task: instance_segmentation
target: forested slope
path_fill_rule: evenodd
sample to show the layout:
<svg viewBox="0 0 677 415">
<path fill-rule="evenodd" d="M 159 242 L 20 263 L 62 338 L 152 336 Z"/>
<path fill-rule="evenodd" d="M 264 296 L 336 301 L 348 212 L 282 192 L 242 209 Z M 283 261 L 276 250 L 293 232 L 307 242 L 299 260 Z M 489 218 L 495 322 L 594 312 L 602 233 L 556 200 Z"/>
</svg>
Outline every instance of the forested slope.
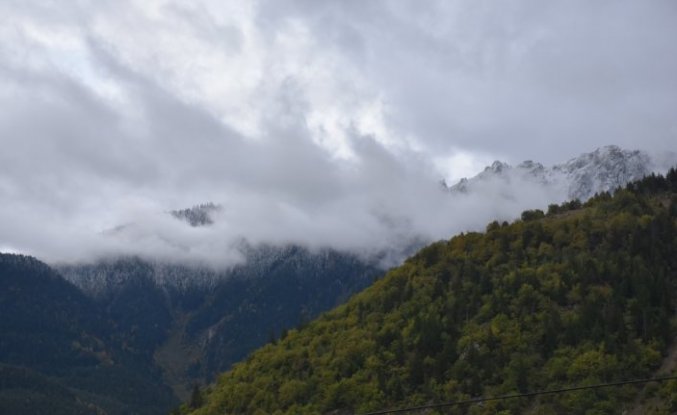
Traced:
<svg viewBox="0 0 677 415">
<path fill-rule="evenodd" d="M 677 173 L 673 168 L 666 177 L 652 176 L 615 193 L 598 195 L 582 206 L 578 201 L 550 207 L 548 212 L 528 211 L 512 224 L 493 222 L 484 233 L 469 233 L 430 245 L 348 302 L 275 343 L 268 344 L 228 372 L 208 392 L 197 414 L 250 413 L 324 413 L 336 410 L 354 412 L 579 385 L 652 376 L 676 333 L 674 317 L 677 289 Z M 526 413 L 551 414 L 587 413 L 594 414 L 616 413 L 631 406 L 640 387 L 631 385 L 528 399 L 518 399 L 447 409 L 445 413 L 501 414 Z M 656 413 L 676 413 L 677 381 L 650 390 L 648 395 L 660 398 Z"/>
<path fill-rule="evenodd" d="M 160 373 L 144 357 L 126 346 L 126 339 L 120 336 L 114 325 L 94 303 L 47 265 L 31 257 L 19 255 L 0 254 L 0 414 L 34 413 L 38 414 L 95 413 L 118 414 L 164 414 L 177 402 L 170 389 L 160 382 Z"/>
<path fill-rule="evenodd" d="M 118 258 L 86 265 L 61 266 L 59 270 L 82 289 L 115 325 L 116 333 L 125 339 L 125 346 L 151 361 L 159 351 L 161 358 L 155 360 L 172 376 L 165 376 L 165 382 L 172 385 L 178 396 L 185 396 L 195 383 L 210 381 L 284 330 L 309 320 L 345 301 L 350 295 L 360 291 L 384 273 L 375 264 L 362 260 L 355 255 L 331 250 L 311 251 L 301 246 L 248 246 L 245 262 L 225 270 L 218 270 L 150 262 L 139 258 Z M 176 340 L 168 343 L 168 337 Z"/>
</svg>

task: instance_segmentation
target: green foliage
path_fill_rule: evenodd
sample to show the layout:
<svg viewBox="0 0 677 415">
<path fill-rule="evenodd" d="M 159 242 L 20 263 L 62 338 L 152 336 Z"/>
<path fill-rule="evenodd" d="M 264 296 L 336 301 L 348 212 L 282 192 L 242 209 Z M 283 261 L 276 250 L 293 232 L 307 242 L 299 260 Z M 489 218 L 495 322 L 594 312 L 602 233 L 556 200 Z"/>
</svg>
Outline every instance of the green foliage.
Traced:
<svg viewBox="0 0 677 415">
<path fill-rule="evenodd" d="M 277 332 L 282 340 L 286 335 L 288 328 L 306 324 L 310 319 L 346 300 L 350 294 L 358 292 L 370 283 L 372 277 L 381 275 L 381 271 L 360 261 L 355 257 L 333 252 L 314 254 L 304 249 L 295 247 L 281 255 L 276 255 L 275 260 L 261 269 L 261 265 L 237 268 L 208 294 L 202 304 L 191 313 L 186 328 L 185 337 L 203 346 L 200 362 L 193 368 L 198 378 L 213 379 L 221 372 L 230 368 L 232 364 L 243 359 L 252 351 L 274 339 Z M 208 336 L 209 342 L 202 340 Z"/>
<path fill-rule="evenodd" d="M 544 217 L 544 212 L 538 209 L 534 209 L 536 210 L 528 210 L 523 212 L 520 218 L 524 221 L 531 221 L 541 219 Z"/>
<path fill-rule="evenodd" d="M 285 414 L 322 413 L 337 410 L 353 412 L 530 391 L 651 376 L 676 332 L 670 324 L 677 293 L 677 219 L 672 205 L 674 188 L 666 188 L 671 178 L 639 184 L 611 196 L 599 195 L 584 206 L 576 200 L 548 210 L 548 215 L 533 211 L 509 226 L 489 225 L 485 234 L 469 233 L 430 245 L 350 301 L 258 351 L 220 377 L 197 414 L 233 414 L 256 413 Z M 638 388 L 628 387 L 581 391 L 530 399 L 491 402 L 486 405 L 450 409 L 448 413 L 491 414 L 497 413 L 594 414 L 618 413 L 631 405 Z M 674 396 L 674 389 L 665 389 L 662 396 Z"/>
<path fill-rule="evenodd" d="M 196 409 L 202 406 L 204 402 L 203 396 L 199 384 L 195 383 L 192 391 L 189 403 L 189 407 L 192 409 Z"/>
</svg>

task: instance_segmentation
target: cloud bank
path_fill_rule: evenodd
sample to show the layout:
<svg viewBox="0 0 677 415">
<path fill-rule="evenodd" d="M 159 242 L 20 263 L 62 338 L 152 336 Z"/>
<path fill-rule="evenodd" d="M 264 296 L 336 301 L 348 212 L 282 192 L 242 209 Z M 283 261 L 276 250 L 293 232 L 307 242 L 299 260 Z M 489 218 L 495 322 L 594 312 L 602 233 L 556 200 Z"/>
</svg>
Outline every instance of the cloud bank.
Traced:
<svg viewBox="0 0 677 415">
<path fill-rule="evenodd" d="M 243 237 L 253 243 L 295 243 L 363 252 L 398 247 L 411 238 L 431 240 L 483 226 L 488 220 L 513 218 L 522 209 L 541 206 L 563 197 L 546 189 L 517 185 L 512 202 L 488 194 L 459 200 L 441 192 L 437 182 L 471 175 L 496 158 L 515 163 L 528 158 L 551 164 L 608 143 L 660 153 L 677 150 L 677 57 L 674 53 L 677 7 L 673 1 L 637 2 L 440 1 L 436 2 L 278 1 L 227 2 L 219 1 L 83 1 L 61 4 L 38 1 L 7 1 L 0 4 L 0 147 L 0 249 L 30 253 L 50 261 L 78 261 L 111 254 L 137 254 L 165 259 L 195 259 L 227 264 L 240 258 L 235 247 Z M 189 228 L 165 212 L 211 201 L 223 206 L 213 227 Z M 110 233 L 109 229 L 128 224 L 125 232 Z"/>
</svg>

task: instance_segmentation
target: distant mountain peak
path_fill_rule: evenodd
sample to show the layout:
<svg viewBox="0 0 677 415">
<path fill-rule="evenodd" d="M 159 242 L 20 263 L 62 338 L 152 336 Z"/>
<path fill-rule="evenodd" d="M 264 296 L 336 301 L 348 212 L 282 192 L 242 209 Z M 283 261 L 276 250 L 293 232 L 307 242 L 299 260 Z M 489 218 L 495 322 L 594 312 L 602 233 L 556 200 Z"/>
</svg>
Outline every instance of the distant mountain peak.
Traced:
<svg viewBox="0 0 677 415">
<path fill-rule="evenodd" d="M 654 164 L 647 153 L 637 150 L 624 150 L 614 144 L 597 149 L 593 152 L 581 155 L 553 168 L 566 174 L 569 179 L 569 194 L 570 198 L 586 199 L 598 192 L 607 191 L 612 191 L 616 188 L 622 186 L 631 181 L 639 179 L 649 174 L 654 168 Z"/>
<path fill-rule="evenodd" d="M 517 166 L 519 168 L 529 170 L 542 170 L 545 168 L 544 167 L 541 163 L 535 162 L 531 160 L 525 160 Z"/>
<path fill-rule="evenodd" d="M 469 193 L 497 180 L 504 182 L 510 182 L 517 179 L 548 187 L 557 190 L 561 188 L 564 198 L 585 200 L 591 197 L 596 193 L 612 191 L 631 181 L 639 179 L 651 173 L 658 166 L 647 153 L 639 150 L 625 150 L 616 145 L 607 145 L 551 167 L 546 167 L 542 164 L 531 160 L 527 160 L 514 167 L 505 162 L 495 161 L 481 172 L 472 178 L 464 178 L 448 189 L 453 192 Z"/>
<path fill-rule="evenodd" d="M 508 164 L 503 162 L 496 160 L 492 163 L 492 165 L 485 168 L 485 172 L 490 171 L 488 172 L 500 173 L 507 169 L 511 168 L 512 167 Z"/>
<path fill-rule="evenodd" d="M 196 205 L 190 208 L 171 211 L 171 215 L 180 220 L 182 220 L 194 227 L 210 225 L 213 224 L 212 214 L 220 210 L 222 206 L 210 202 L 202 204 Z"/>
</svg>

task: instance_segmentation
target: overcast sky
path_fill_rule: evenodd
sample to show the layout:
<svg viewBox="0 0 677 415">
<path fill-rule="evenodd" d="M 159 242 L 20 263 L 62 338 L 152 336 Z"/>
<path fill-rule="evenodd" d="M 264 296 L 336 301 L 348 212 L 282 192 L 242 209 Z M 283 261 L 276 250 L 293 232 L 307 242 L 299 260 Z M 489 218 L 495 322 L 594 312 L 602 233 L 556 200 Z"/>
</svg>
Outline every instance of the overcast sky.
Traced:
<svg viewBox="0 0 677 415">
<path fill-rule="evenodd" d="M 525 194 L 506 211 L 485 201 L 451 203 L 440 192 L 436 182 L 474 175 L 497 158 L 514 164 L 529 158 L 551 165 L 607 144 L 657 153 L 677 150 L 677 2 L 672 0 L 528 1 L 337 1 L 224 1 L 102 0 L 58 1 L 2 0 L 0 10 L 0 250 L 26 252 L 51 261 L 80 259 L 111 252 L 222 258 L 237 239 L 361 249 L 389 244 L 406 234 L 438 239 L 544 200 L 540 193 Z M 210 201 L 223 205 L 221 221 L 211 229 L 187 229 L 162 212 Z M 101 231 L 130 223 L 136 227 L 121 240 Z"/>
</svg>

